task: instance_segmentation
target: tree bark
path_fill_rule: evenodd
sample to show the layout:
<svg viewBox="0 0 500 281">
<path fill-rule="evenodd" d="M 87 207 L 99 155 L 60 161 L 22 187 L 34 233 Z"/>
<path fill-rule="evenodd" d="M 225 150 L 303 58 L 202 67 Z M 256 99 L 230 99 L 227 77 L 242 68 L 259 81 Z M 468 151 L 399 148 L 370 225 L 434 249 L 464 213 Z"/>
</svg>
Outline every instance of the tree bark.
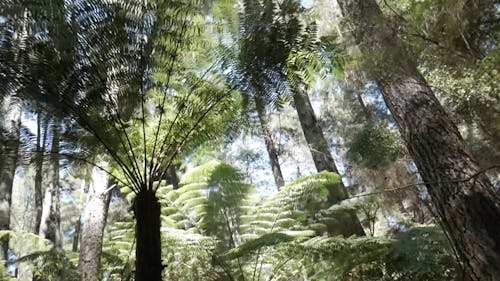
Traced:
<svg viewBox="0 0 500 281">
<path fill-rule="evenodd" d="M 488 281 L 499 280 L 500 270 L 500 192 L 494 188 L 487 176 L 481 171 L 469 152 L 457 128 L 438 101 L 433 92 L 418 70 L 415 63 L 403 47 L 394 30 L 390 29 L 384 18 L 382 13 L 375 0 L 338 0 L 343 14 L 354 25 L 354 36 L 363 54 L 373 59 L 368 61 L 371 74 L 380 86 L 384 98 L 399 128 L 406 145 L 418 168 L 438 213 L 458 252 L 471 279 L 477 281 Z"/>
<path fill-rule="evenodd" d="M 62 244 L 60 224 L 60 202 L 59 179 L 59 156 L 60 134 L 60 127 L 57 120 L 53 125 L 52 130 L 52 141 L 50 155 L 50 161 L 48 169 L 47 184 L 45 191 L 39 234 L 40 237 L 47 239 L 53 242 L 56 247 L 62 248 Z"/>
<path fill-rule="evenodd" d="M 174 190 L 176 190 L 180 188 L 180 180 L 177 174 L 177 168 L 175 164 L 171 164 L 168 168 L 167 175 L 167 184 L 172 184 Z"/>
<path fill-rule="evenodd" d="M 300 124 L 310 151 L 317 171 L 320 172 L 325 170 L 339 174 L 338 170 L 332 157 L 328 143 L 325 138 L 322 129 L 318 123 L 309 98 L 304 88 L 304 85 L 298 85 L 295 90 L 293 97 L 294 104 L 299 118 Z"/>
<path fill-rule="evenodd" d="M 83 279 L 87 281 L 98 281 L 100 274 L 100 262 L 102 250 L 103 239 L 110 199 L 108 190 L 109 184 L 107 184 L 107 175 L 101 170 L 94 168 L 92 178 L 91 190 L 89 190 L 89 199 L 85 207 L 83 218 L 83 225 L 81 232 L 80 257 L 79 257 L 78 268 Z"/>
<path fill-rule="evenodd" d="M 258 93 L 254 95 L 254 100 L 257 112 L 265 142 L 273 174 L 274 179 L 278 190 L 285 184 L 282 173 L 278 158 L 278 155 L 268 124 L 264 102 L 262 98 Z"/>
<path fill-rule="evenodd" d="M 329 146 L 323 133 L 322 129 L 319 125 L 309 98 L 305 90 L 305 85 L 298 85 L 295 90 L 293 97 L 295 107 L 299 118 L 300 124 L 317 170 L 319 172 L 326 170 L 327 171 L 339 174 L 337 167 L 331 154 Z M 346 237 L 353 235 L 365 236 L 365 233 L 361 224 L 354 211 L 350 210 L 338 218 L 339 224 L 329 228 L 330 235 L 336 235 L 340 234 Z M 330 188 L 331 194 L 329 202 L 333 205 L 344 199 L 348 198 L 348 193 L 346 188 L 342 181 L 338 184 Z M 342 198 L 338 198 L 335 194 L 342 194 Z"/>
<path fill-rule="evenodd" d="M 19 146 L 20 144 L 20 131 L 22 107 L 21 102 L 15 97 L 8 97 L 4 102 L 3 106 L 7 107 L 5 111 L 3 111 L 8 113 L 2 119 L 3 135 L 1 136 L 3 140 L 2 151 L 3 157 L 2 166 L 0 172 L 0 230 L 6 230 L 10 229 L 10 222 L 11 200 L 12 190 L 17 163 Z M 8 246 L 8 239 L 4 239 L 3 241 L 0 241 L 0 260 L 5 260 L 8 258 L 7 254 Z"/>
<path fill-rule="evenodd" d="M 43 160 L 45 151 L 48 129 L 48 122 L 46 122 L 42 125 L 40 113 L 37 113 L 37 143 L 35 163 L 35 180 L 34 184 L 35 204 L 35 231 L 39 231 L 42 216 L 43 206 L 43 190 L 42 186 L 43 178 Z"/>
<path fill-rule="evenodd" d="M 161 239 L 160 205 L 154 191 L 144 186 L 138 194 L 134 202 L 134 211 L 136 222 L 136 264 L 135 281 L 162 281 L 162 276 Z"/>
<path fill-rule="evenodd" d="M 73 236 L 72 247 L 72 252 L 78 252 L 79 248 L 81 233 L 81 215 L 76 222 L 75 228 L 75 232 Z"/>
</svg>

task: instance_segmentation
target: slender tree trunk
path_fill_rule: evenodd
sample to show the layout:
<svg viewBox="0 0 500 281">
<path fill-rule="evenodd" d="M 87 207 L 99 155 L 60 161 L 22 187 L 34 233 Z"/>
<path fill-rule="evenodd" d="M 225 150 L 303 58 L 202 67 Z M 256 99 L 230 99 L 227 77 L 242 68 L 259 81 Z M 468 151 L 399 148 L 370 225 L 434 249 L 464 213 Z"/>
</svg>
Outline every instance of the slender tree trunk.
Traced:
<svg viewBox="0 0 500 281">
<path fill-rule="evenodd" d="M 373 121 L 373 115 L 371 111 L 366 105 L 360 92 L 358 91 L 356 91 L 356 97 L 366 121 L 368 122 Z"/>
<path fill-rule="evenodd" d="M 35 204 L 35 231 L 39 231 L 42 216 L 43 194 L 42 181 L 43 183 L 43 161 L 46 144 L 48 128 L 48 122 L 44 122 L 42 125 L 42 119 L 39 112 L 37 115 L 37 143 L 35 163 L 35 180 L 34 184 Z"/>
<path fill-rule="evenodd" d="M 299 117 L 300 124 L 313 159 L 317 172 L 326 171 L 333 172 L 339 174 L 338 170 L 332 157 L 328 143 L 325 138 L 322 129 L 318 123 L 309 98 L 304 88 L 304 85 L 298 85 L 293 96 L 294 105 Z"/>
<path fill-rule="evenodd" d="M 455 125 L 445 111 L 405 50 L 394 31 L 389 28 L 375 0 L 338 0 L 343 13 L 354 25 L 354 36 L 366 57 L 377 58 L 368 62 L 371 73 L 380 85 L 385 101 L 398 125 L 407 147 L 417 166 L 439 215 L 456 248 L 462 259 L 471 279 L 477 281 L 488 281 L 499 280 L 500 270 L 500 192 L 494 188 L 487 176 L 481 171 L 469 152 Z"/>
<path fill-rule="evenodd" d="M 264 102 L 258 93 L 254 95 L 254 99 L 257 112 L 261 127 L 262 133 L 264 137 L 266 146 L 275 182 L 278 190 L 285 184 L 282 173 L 278 158 L 278 155 L 268 124 Z"/>
<path fill-rule="evenodd" d="M 80 246 L 81 230 L 81 223 L 82 225 L 81 219 L 81 215 L 76 222 L 74 236 L 73 234 L 72 248 L 72 252 L 78 252 Z"/>
<path fill-rule="evenodd" d="M 56 247 L 62 248 L 62 244 L 60 224 L 60 207 L 59 174 L 59 157 L 60 131 L 60 127 L 56 120 L 52 128 L 52 140 L 50 156 L 50 161 L 48 169 L 47 188 L 46 186 L 42 214 L 39 232 L 40 237 L 47 239 L 53 242 Z"/>
<path fill-rule="evenodd" d="M 148 189 L 144 186 L 139 193 L 138 193 L 134 203 L 134 211 L 136 222 L 136 264 L 135 281 L 162 281 L 162 276 L 161 241 L 160 229 L 161 225 L 160 220 L 160 205 L 154 191 Z"/>
<path fill-rule="evenodd" d="M 317 170 L 318 172 L 325 171 L 333 172 L 339 174 L 333 158 L 330 151 L 328 143 L 325 138 L 322 129 L 319 125 L 309 98 L 306 92 L 304 85 L 298 85 L 293 96 L 294 104 L 299 117 L 300 124 Z M 355 211 L 346 211 L 346 214 L 342 214 L 342 218 L 340 218 L 340 223 L 333 228 L 329 230 L 330 234 L 341 234 L 347 237 L 354 235 L 364 236 L 365 234 L 360 222 L 356 215 Z M 342 182 L 330 188 L 331 193 L 330 202 L 332 204 L 338 203 L 339 199 L 344 199 L 348 198 L 348 193 L 344 184 Z M 343 198 L 338 198 L 338 189 Z"/>
<path fill-rule="evenodd" d="M 177 174 L 177 168 L 175 164 L 171 164 L 168 168 L 167 175 L 167 182 L 168 184 L 172 184 L 174 190 L 179 189 L 180 187 L 180 180 Z"/>
<path fill-rule="evenodd" d="M 17 165 L 18 153 L 20 142 L 20 130 L 22 107 L 21 102 L 15 97 L 10 97 L 5 100 L 4 106 L 9 108 L 3 112 L 7 112 L 0 122 L 2 122 L 4 131 L 1 137 L 4 143 L 2 148 L 3 158 L 2 166 L 0 172 L 0 230 L 6 230 L 10 229 L 11 198 L 15 173 Z M 7 260 L 8 240 L 7 238 L 0 242 L 0 260 Z"/>
<path fill-rule="evenodd" d="M 89 190 L 89 199 L 85 207 L 83 218 L 83 225 L 81 233 L 81 238 L 80 253 L 78 267 L 83 280 L 88 281 L 99 281 L 100 265 L 103 239 L 110 199 L 108 190 L 109 184 L 107 184 L 107 175 L 102 171 L 94 168 L 93 172 L 91 190 Z"/>
</svg>

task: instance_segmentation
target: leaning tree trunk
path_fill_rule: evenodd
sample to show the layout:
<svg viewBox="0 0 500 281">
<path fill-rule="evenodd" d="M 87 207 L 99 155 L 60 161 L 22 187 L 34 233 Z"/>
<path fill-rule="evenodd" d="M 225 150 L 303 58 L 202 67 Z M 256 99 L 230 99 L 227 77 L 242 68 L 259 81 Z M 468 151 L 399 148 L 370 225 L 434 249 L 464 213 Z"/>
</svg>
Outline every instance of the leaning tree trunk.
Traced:
<svg viewBox="0 0 500 281">
<path fill-rule="evenodd" d="M 161 257 L 160 212 L 161 210 L 159 202 L 154 191 L 144 186 L 137 195 L 134 202 L 134 211 L 136 222 L 136 264 L 135 281 L 162 281 L 162 261 Z"/>
<path fill-rule="evenodd" d="M 320 172 L 325 170 L 339 174 L 338 170 L 330 151 L 328 143 L 325 138 L 322 129 L 318 123 L 312 105 L 303 85 L 298 85 L 293 96 L 294 103 L 304 135 L 313 159 L 317 171 Z M 351 210 L 345 213 L 339 220 L 339 224 L 333 229 L 329 230 L 330 234 L 340 234 L 347 237 L 354 235 L 364 236 L 365 232 L 355 212 Z M 336 204 L 340 200 L 348 198 L 348 193 L 346 187 L 342 182 L 330 188 L 332 193 L 330 197 L 330 204 Z M 342 194 L 342 198 L 338 198 L 335 194 Z"/>
<path fill-rule="evenodd" d="M 263 99 L 259 96 L 259 92 L 254 95 L 254 100 L 257 112 L 261 127 L 262 133 L 264 137 L 266 146 L 275 182 L 278 190 L 285 184 L 282 173 L 278 158 L 278 154 L 268 124 L 265 107 Z"/>
<path fill-rule="evenodd" d="M 81 230 L 81 236 L 80 253 L 78 267 L 83 280 L 90 281 L 98 281 L 100 274 L 100 264 L 104 232 L 110 199 L 107 181 L 107 175 L 102 171 L 94 167 L 92 178 L 92 184 L 89 191 L 89 199 L 85 207 L 83 218 L 83 226 Z"/>
<path fill-rule="evenodd" d="M 53 242 L 56 247 L 62 248 L 62 241 L 60 225 L 60 202 L 59 179 L 59 163 L 60 127 L 57 121 L 53 124 L 52 133 L 52 141 L 50 155 L 50 159 L 48 168 L 47 185 L 44 198 L 39 232 L 39 236 Z"/>
<path fill-rule="evenodd" d="M 338 0 L 343 13 L 354 25 L 354 36 L 363 53 L 373 60 L 367 60 L 372 75 L 380 85 L 385 101 L 398 125 L 409 152 L 417 166 L 439 215 L 460 256 L 471 279 L 477 281 L 489 281 L 500 279 L 500 193 L 494 187 L 486 175 L 481 171 L 469 152 L 457 128 L 438 101 L 433 92 L 417 69 L 415 64 L 398 39 L 395 31 L 390 29 L 384 18 L 382 13 L 375 0 Z"/>
<path fill-rule="evenodd" d="M 17 165 L 18 153 L 20 142 L 20 130 L 22 106 L 16 97 L 6 98 L 4 105 L 9 108 L 3 112 L 7 112 L 6 116 L 1 119 L 3 130 L 0 141 L 4 143 L 0 143 L 2 155 L 2 159 L 0 174 L 0 230 L 6 230 L 10 229 L 10 220 L 11 198 L 13 183 Z M 8 240 L 7 238 L 0 242 L 0 260 L 7 260 Z"/>
</svg>

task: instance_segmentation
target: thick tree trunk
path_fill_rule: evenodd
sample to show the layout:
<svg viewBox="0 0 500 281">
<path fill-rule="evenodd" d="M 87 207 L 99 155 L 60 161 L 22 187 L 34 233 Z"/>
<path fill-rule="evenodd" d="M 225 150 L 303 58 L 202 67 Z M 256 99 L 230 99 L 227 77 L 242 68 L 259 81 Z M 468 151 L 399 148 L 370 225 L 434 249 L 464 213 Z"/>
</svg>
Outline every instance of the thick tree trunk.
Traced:
<svg viewBox="0 0 500 281">
<path fill-rule="evenodd" d="M 136 264 L 135 281 L 162 281 L 161 237 L 160 228 L 161 224 L 160 219 L 160 205 L 154 191 L 143 187 L 139 193 L 138 193 L 134 203 L 134 211 L 136 222 Z"/>
<path fill-rule="evenodd" d="M 48 170 L 47 186 L 45 190 L 44 202 L 43 203 L 42 214 L 39 232 L 39 236 L 53 242 L 56 247 L 62 248 L 62 244 L 60 224 L 60 202 L 59 179 L 59 156 L 60 130 L 59 124 L 55 122 L 52 129 L 52 140 L 49 165 Z"/>
<path fill-rule="evenodd" d="M 282 173 L 278 158 L 278 155 L 268 124 L 264 102 L 261 97 L 255 93 L 254 98 L 256 109 L 260 123 L 263 137 L 264 136 L 266 147 L 268 154 L 276 186 L 278 190 L 285 184 Z"/>
<path fill-rule="evenodd" d="M 6 230 L 10 229 L 10 222 L 11 200 L 12 190 L 17 163 L 20 140 L 19 141 L 21 119 L 22 107 L 20 101 L 15 101 L 16 97 L 6 98 L 3 105 L 7 107 L 4 111 L 8 113 L 0 119 L 3 129 L 3 134 L 1 138 L 3 141 L 2 148 L 3 160 L 0 172 L 0 230 Z M 7 260 L 8 240 L 7 238 L 0 242 L 0 260 Z"/>
<path fill-rule="evenodd" d="M 293 97 L 295 107 L 299 117 L 300 124 L 317 170 L 319 172 L 326 170 L 330 172 L 339 173 L 330 151 L 328 143 L 325 138 L 322 129 L 319 125 L 315 115 L 309 98 L 304 88 L 303 84 L 296 87 Z M 348 211 L 340 217 L 342 218 L 336 218 L 340 221 L 338 225 L 332 227 L 329 231 L 331 235 L 340 234 L 347 237 L 353 235 L 358 235 L 363 236 L 365 233 L 361 224 L 354 211 Z M 340 200 L 348 198 L 348 193 L 344 184 L 342 182 L 330 188 L 332 193 L 330 197 L 330 204 L 336 204 Z M 342 198 L 338 198 L 335 194 L 342 194 Z"/>
<path fill-rule="evenodd" d="M 398 125 L 407 147 L 417 166 L 439 215 L 456 248 L 462 259 L 471 279 L 477 281 L 487 281 L 500 280 L 500 195 L 469 154 L 457 128 L 438 101 L 397 37 L 394 31 L 389 28 L 375 0 L 338 0 L 343 13 L 354 25 L 354 36 L 366 57 L 377 58 L 368 62 L 371 67 L 370 72 L 380 85 L 385 101 Z"/>
<path fill-rule="evenodd" d="M 85 207 L 83 218 L 83 226 L 81 232 L 81 238 L 80 253 L 78 267 L 83 280 L 88 281 L 99 281 L 100 263 L 103 239 L 110 199 L 107 181 L 107 175 L 102 171 L 94 167 L 92 178 L 91 190 L 89 190 L 89 199 Z"/>
</svg>

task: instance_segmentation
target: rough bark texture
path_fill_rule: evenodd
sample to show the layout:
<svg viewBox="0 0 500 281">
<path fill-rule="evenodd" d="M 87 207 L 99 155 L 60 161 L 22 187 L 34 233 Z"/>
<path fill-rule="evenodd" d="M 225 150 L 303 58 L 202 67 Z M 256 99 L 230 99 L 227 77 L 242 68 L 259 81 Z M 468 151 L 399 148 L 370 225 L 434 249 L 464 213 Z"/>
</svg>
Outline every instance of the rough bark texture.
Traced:
<svg viewBox="0 0 500 281">
<path fill-rule="evenodd" d="M 154 191 L 143 187 L 140 193 L 138 193 L 134 203 L 134 211 L 136 222 L 136 264 L 135 281 L 161 281 L 162 268 L 161 257 L 160 216 L 160 205 Z"/>
<path fill-rule="evenodd" d="M 42 214 L 39 232 L 39 236 L 47 239 L 53 242 L 56 247 L 62 248 L 62 244 L 60 224 L 60 202 L 59 179 L 59 158 L 60 128 L 56 121 L 53 126 L 52 131 L 52 141 L 50 155 L 50 160 L 48 168 L 47 185 L 44 198 Z"/>
<path fill-rule="evenodd" d="M 378 59 L 367 62 L 372 65 L 371 73 L 380 85 L 385 101 L 398 125 L 407 147 L 417 166 L 439 215 L 457 250 L 463 261 L 471 280 L 480 281 L 500 280 L 500 193 L 495 189 L 487 177 L 480 170 L 465 145 L 457 129 L 417 69 L 415 64 L 405 51 L 395 32 L 389 28 L 375 0 L 338 0 L 344 16 L 354 25 L 354 36 L 363 53 L 368 57 Z"/>
<path fill-rule="evenodd" d="M 0 230 L 6 230 L 10 229 L 10 215 L 12 190 L 17 163 L 20 140 L 19 139 L 22 107 L 20 102 L 15 100 L 15 97 L 11 97 L 6 99 L 4 104 L 7 108 L 1 111 L 8 113 L 2 118 L 0 116 L 0 122 L 2 122 L 3 132 L 1 138 L 3 140 L 1 152 L 2 152 L 3 156 L 0 173 Z M 6 260 L 8 247 L 8 239 L 4 239 L 3 241 L 0 241 L 0 260 Z"/>
<path fill-rule="evenodd" d="M 89 198 L 84 210 L 83 219 L 83 225 L 81 231 L 81 236 L 80 253 L 78 267 L 83 280 L 90 281 L 99 281 L 100 263 L 103 239 L 110 199 L 107 181 L 107 175 L 101 170 L 94 168 L 92 178 L 92 184 L 89 193 Z"/>
<path fill-rule="evenodd" d="M 339 173 L 330 151 L 328 143 L 325 138 L 322 129 L 319 125 L 313 110 L 309 97 L 302 86 L 298 86 L 293 96 L 294 104 L 299 117 L 300 124 L 317 170 L 319 172 L 326 170 L 330 172 Z M 347 237 L 354 235 L 365 235 L 363 228 L 354 211 L 348 211 L 340 218 L 336 218 L 340 221 L 338 225 L 329 227 L 329 234 L 336 235 L 340 234 Z M 346 188 L 342 182 L 331 187 L 332 196 L 330 196 L 330 203 L 335 204 L 340 200 L 348 198 L 348 193 Z M 337 198 L 333 194 L 342 194 L 342 198 Z"/>
<path fill-rule="evenodd" d="M 278 158 L 278 155 L 268 124 L 264 102 L 260 96 L 257 93 L 254 97 L 255 104 L 261 127 L 263 137 L 264 136 L 266 147 L 268 154 L 276 186 L 278 190 L 285 184 L 282 173 Z"/>
</svg>

